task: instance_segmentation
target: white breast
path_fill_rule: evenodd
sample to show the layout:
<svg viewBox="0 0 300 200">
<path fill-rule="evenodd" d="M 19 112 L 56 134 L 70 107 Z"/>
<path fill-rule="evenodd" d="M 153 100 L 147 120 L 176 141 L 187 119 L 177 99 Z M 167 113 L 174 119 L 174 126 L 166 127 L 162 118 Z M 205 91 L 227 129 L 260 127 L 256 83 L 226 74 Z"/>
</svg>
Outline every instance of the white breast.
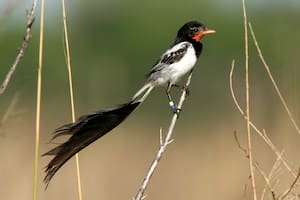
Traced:
<svg viewBox="0 0 300 200">
<path fill-rule="evenodd" d="M 197 60 L 197 59 L 194 48 L 193 48 L 192 44 L 189 44 L 189 46 L 187 52 L 182 58 L 180 61 L 172 64 L 168 67 L 170 71 L 169 70 L 170 75 L 169 79 L 170 83 L 175 83 L 180 80 L 179 79 L 190 71 L 191 71 L 195 64 Z"/>
</svg>

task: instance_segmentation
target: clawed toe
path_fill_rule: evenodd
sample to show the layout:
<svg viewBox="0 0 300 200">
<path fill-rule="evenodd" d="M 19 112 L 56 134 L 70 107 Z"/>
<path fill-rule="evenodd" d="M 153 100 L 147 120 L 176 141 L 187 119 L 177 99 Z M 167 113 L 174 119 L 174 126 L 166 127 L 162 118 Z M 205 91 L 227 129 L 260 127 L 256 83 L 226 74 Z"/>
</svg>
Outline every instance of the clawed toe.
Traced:
<svg viewBox="0 0 300 200">
<path fill-rule="evenodd" d="M 187 96 L 191 95 L 190 94 L 190 91 L 188 86 L 187 85 L 183 85 L 181 88 L 182 91 L 185 91 Z"/>
<path fill-rule="evenodd" d="M 179 108 L 175 108 L 173 111 L 174 114 L 178 114 L 183 110 Z"/>
</svg>

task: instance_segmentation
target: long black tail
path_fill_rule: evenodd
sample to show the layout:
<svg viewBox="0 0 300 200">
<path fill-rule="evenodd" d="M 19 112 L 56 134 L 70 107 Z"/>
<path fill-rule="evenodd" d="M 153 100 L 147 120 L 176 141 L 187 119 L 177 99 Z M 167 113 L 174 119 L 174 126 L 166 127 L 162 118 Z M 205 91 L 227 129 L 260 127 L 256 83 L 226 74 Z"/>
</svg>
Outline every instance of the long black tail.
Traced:
<svg viewBox="0 0 300 200">
<path fill-rule="evenodd" d="M 46 175 L 44 181 L 47 187 L 50 181 L 58 170 L 73 156 L 81 150 L 101 137 L 117 126 L 128 117 L 131 112 L 135 110 L 142 101 L 130 101 L 130 102 L 101 110 L 97 112 L 80 117 L 76 122 L 65 125 L 55 130 L 52 140 L 59 136 L 66 135 L 71 135 L 71 137 L 64 143 L 58 146 L 42 155 L 43 156 L 47 156 L 49 155 L 54 157 L 45 168 Z"/>
</svg>

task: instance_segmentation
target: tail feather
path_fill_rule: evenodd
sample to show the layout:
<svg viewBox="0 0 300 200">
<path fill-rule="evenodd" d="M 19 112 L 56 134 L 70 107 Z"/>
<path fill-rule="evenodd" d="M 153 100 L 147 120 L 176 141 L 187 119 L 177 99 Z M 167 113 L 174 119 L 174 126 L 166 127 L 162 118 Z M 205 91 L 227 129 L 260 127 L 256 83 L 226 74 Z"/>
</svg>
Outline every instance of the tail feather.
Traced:
<svg viewBox="0 0 300 200">
<path fill-rule="evenodd" d="M 46 184 L 46 188 L 53 177 L 60 168 L 72 157 L 87 146 L 103 136 L 117 126 L 127 118 L 130 114 L 133 111 L 143 102 L 150 93 L 154 87 L 152 83 L 150 82 L 146 84 L 135 94 L 130 102 L 101 110 L 97 112 L 80 117 L 76 122 L 64 125 L 56 129 L 53 134 L 51 141 L 61 136 L 68 135 L 72 136 L 65 142 L 56 147 L 41 156 L 54 156 L 54 157 L 45 168 L 46 175 L 44 179 L 44 183 Z"/>
<path fill-rule="evenodd" d="M 132 101 L 136 101 L 144 92 L 144 94 L 139 100 L 140 102 L 141 100 L 141 102 L 145 100 L 145 99 L 150 93 L 153 88 L 154 88 L 151 82 L 150 82 L 146 84 L 141 88 L 141 89 L 137 91 L 135 95 L 132 97 Z"/>
<path fill-rule="evenodd" d="M 112 107 L 113 108 L 104 109 L 94 113 L 80 117 L 76 122 L 69 124 L 63 126 L 55 130 L 52 140 L 60 136 L 65 135 L 71 135 L 71 137 L 64 143 L 56 147 L 41 156 L 54 156 L 54 157 L 45 168 L 46 175 L 44 181 L 47 187 L 50 181 L 59 169 L 73 156 L 81 150 L 99 138 L 103 136 L 111 130 L 117 126 L 128 117 L 130 113 L 136 109 L 141 102 L 141 101 L 133 102 L 135 101 L 130 101 L 130 102 Z"/>
</svg>

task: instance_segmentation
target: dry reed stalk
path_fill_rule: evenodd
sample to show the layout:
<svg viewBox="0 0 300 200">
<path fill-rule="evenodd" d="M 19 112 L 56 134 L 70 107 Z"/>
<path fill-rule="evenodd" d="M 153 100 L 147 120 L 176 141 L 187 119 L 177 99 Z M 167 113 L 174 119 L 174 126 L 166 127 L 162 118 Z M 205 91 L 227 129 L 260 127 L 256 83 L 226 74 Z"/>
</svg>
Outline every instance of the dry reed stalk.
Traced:
<svg viewBox="0 0 300 200">
<path fill-rule="evenodd" d="M 34 177 L 33 196 L 33 200 L 37 200 L 38 182 L 38 174 L 39 166 L 38 168 L 39 158 L 39 153 L 40 123 L 41 103 L 42 83 L 42 72 L 43 54 L 44 34 L 44 0 L 41 0 L 41 6 L 40 27 L 40 32 L 39 47 L 39 51 L 38 72 L 37 87 L 37 91 L 36 118 L 36 127 L 35 148 L 34 169 Z M 36 3 L 38 2 L 35 0 L 35 4 Z"/>
<path fill-rule="evenodd" d="M 73 124 L 76 120 L 75 111 L 74 94 L 73 90 L 72 71 L 70 53 L 69 41 L 68 37 L 67 18 L 65 3 L 65 2 L 66 1 L 62 0 L 62 6 L 64 30 L 66 54 L 66 58 L 68 73 L 69 82 L 70 100 L 71 106 L 72 120 Z M 77 183 L 77 187 L 79 200 L 82 200 L 82 190 L 80 172 L 79 157 L 77 153 L 75 156 L 76 161 L 76 165 Z"/>
</svg>

